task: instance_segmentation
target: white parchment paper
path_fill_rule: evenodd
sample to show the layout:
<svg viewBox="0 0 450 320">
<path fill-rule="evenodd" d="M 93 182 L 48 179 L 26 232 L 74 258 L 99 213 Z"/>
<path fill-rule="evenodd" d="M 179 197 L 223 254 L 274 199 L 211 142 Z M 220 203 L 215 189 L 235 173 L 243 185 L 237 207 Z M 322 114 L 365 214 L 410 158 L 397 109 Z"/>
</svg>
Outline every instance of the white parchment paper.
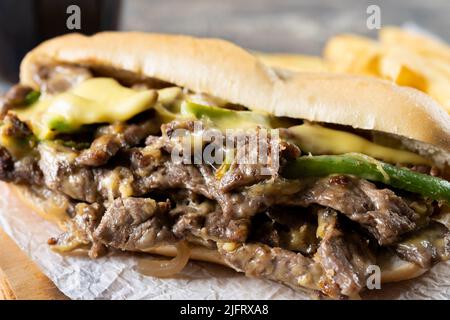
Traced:
<svg viewBox="0 0 450 320">
<path fill-rule="evenodd" d="M 136 271 L 136 259 L 130 254 L 123 254 L 92 260 L 84 256 L 62 256 L 51 251 L 47 244 L 47 239 L 60 233 L 57 227 L 26 208 L 11 192 L 4 183 L 0 183 L 0 226 L 39 266 L 64 294 L 73 299 L 240 299 L 310 299 L 307 295 L 297 292 L 283 285 L 266 280 L 248 278 L 243 275 L 223 267 L 205 263 L 194 262 L 189 264 L 182 273 L 174 278 L 164 279 L 143 276 Z M 382 290 L 376 290 L 365 293 L 363 298 L 374 299 L 450 299 L 450 264 L 437 265 L 432 271 L 417 279 L 394 284 L 382 285 Z"/>
</svg>

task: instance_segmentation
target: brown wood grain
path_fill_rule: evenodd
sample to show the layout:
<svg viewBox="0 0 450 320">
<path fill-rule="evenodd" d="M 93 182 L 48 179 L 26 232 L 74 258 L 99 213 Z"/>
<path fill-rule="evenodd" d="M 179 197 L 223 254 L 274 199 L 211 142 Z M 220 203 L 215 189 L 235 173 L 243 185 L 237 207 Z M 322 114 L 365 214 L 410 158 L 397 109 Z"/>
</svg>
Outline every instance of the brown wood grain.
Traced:
<svg viewBox="0 0 450 320">
<path fill-rule="evenodd" d="M 36 264 L 29 259 L 20 249 L 6 234 L 1 228 L 0 231 L 0 300 L 4 299 L 37 300 L 63 300 L 68 299 L 64 294 L 60 292 L 54 284 L 40 271 Z"/>
</svg>

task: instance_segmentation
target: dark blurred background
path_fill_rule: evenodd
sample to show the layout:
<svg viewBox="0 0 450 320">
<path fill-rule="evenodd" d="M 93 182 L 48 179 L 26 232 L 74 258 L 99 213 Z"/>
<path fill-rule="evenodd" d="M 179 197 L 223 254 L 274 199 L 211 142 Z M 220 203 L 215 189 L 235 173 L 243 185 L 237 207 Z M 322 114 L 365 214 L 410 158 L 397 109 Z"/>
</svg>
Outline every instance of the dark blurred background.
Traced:
<svg viewBox="0 0 450 320">
<path fill-rule="evenodd" d="M 72 31 L 68 28 L 67 19 L 72 15 L 72 11 L 67 8 L 74 4 L 78 6 L 80 29 L 74 31 L 91 34 L 100 30 L 117 29 L 120 12 L 120 0 L 0 0 L 0 80 L 13 82 L 17 80 L 18 65 L 23 56 L 32 48 L 41 42 L 49 38 Z"/>
<path fill-rule="evenodd" d="M 320 54 L 323 46 L 328 38 L 339 33 L 351 32 L 375 36 L 378 32 L 368 30 L 366 26 L 366 7 L 374 4 L 380 7 L 382 25 L 401 25 L 405 23 L 414 23 L 450 42 L 450 0 L 225 0 L 221 1 L 207 0 L 149 0 L 124 0 L 121 27 L 126 30 L 141 30 L 158 32 L 179 33 L 226 38 L 250 49 L 274 52 L 300 52 L 310 54 Z"/>
<path fill-rule="evenodd" d="M 381 7 L 381 25 L 408 25 L 423 28 L 450 43 L 450 0 L 341 0 L 337 1 L 323 0 L 138 0 L 0 0 L 0 91 L 4 90 L 8 79 L 15 82 L 17 75 L 19 62 L 25 52 L 44 39 L 61 33 L 70 32 L 66 26 L 67 16 L 66 9 L 69 4 L 78 4 L 81 9 L 81 32 L 89 34 L 100 30 L 115 29 L 188 34 L 200 36 L 221 37 L 235 42 L 249 49 L 273 52 L 291 52 L 311 54 L 320 54 L 324 44 L 328 38 L 339 33 L 352 32 L 375 37 L 378 31 L 367 29 L 367 6 L 375 4 Z"/>
</svg>

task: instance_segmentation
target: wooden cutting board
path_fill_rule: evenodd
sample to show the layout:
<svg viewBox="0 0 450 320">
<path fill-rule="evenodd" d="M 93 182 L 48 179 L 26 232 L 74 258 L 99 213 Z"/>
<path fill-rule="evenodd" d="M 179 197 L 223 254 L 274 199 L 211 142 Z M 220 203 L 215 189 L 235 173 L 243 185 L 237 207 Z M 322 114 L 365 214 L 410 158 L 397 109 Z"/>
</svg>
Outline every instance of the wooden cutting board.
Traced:
<svg viewBox="0 0 450 320">
<path fill-rule="evenodd" d="M 7 234 L 0 228 L 0 300 L 24 299 L 25 300 L 64 300 L 68 299 L 64 294 L 60 292 L 54 284 L 39 270 L 38 266 L 27 257 Z"/>
</svg>

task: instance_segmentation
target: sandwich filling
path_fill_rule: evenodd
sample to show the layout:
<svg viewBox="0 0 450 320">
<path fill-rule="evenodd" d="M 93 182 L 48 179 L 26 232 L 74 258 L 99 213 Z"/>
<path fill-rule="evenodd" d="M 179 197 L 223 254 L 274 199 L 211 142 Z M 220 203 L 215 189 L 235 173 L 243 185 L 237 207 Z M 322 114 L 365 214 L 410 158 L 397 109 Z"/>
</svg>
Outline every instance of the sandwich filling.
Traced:
<svg viewBox="0 0 450 320">
<path fill-rule="evenodd" d="M 144 252 L 168 244 L 183 248 L 201 246 L 217 252 L 229 266 L 250 276 L 268 278 L 296 288 L 305 287 L 331 297 L 355 297 L 365 288 L 373 266 L 383 267 L 384 256 L 395 256 L 426 269 L 450 258 L 450 188 L 448 167 L 434 167 L 430 160 L 397 146 L 378 144 L 370 133 L 345 127 L 284 118 L 249 110 L 245 107 L 159 81 L 120 82 L 80 66 L 55 65 L 40 68 L 35 76 L 41 91 L 18 84 L 3 97 L 0 113 L 0 180 L 27 187 L 32 197 L 53 203 L 51 219 L 56 219 L 65 232 L 48 242 L 58 252 L 87 249 L 93 259 L 113 250 Z"/>
</svg>

